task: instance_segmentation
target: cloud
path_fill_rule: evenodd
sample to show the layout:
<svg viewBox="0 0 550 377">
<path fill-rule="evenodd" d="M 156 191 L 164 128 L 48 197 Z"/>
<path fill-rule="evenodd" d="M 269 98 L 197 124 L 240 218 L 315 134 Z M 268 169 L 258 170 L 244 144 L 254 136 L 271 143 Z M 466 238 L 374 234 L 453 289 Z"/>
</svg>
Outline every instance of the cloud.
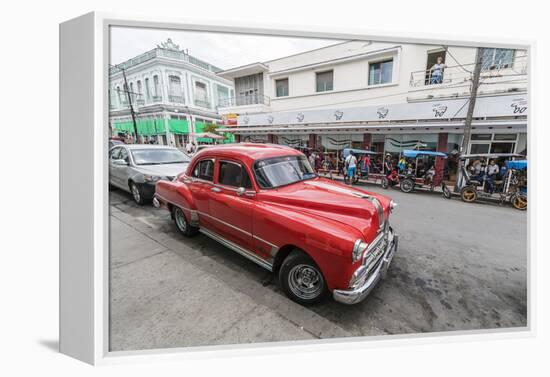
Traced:
<svg viewBox="0 0 550 377">
<path fill-rule="evenodd" d="M 297 38 L 247 34 L 225 33 L 197 31 L 183 31 L 128 27 L 112 27 L 110 35 L 111 41 L 110 60 L 112 64 L 120 63 L 150 50 L 170 38 L 183 49 L 187 49 L 189 54 L 223 69 L 230 68 L 260 61 L 266 61 L 342 42 L 335 39 Z"/>
</svg>

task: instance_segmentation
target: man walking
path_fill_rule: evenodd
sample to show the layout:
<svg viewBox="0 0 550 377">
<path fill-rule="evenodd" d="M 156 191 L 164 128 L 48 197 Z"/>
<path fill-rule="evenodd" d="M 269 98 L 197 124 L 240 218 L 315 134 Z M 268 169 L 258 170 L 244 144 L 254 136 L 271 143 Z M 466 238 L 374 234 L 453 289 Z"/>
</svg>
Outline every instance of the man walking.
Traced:
<svg viewBox="0 0 550 377">
<path fill-rule="evenodd" d="M 350 151 L 348 156 L 345 161 L 347 166 L 348 172 L 348 177 L 351 185 L 352 183 L 353 185 L 353 178 L 354 180 L 357 164 L 357 160 L 352 151 Z"/>
</svg>

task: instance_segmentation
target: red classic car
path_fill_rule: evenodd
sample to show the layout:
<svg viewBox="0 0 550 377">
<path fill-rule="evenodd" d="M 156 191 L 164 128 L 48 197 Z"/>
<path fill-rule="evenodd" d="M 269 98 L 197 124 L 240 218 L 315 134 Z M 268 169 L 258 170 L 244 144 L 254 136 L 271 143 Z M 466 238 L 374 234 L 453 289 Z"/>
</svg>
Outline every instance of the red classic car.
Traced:
<svg viewBox="0 0 550 377">
<path fill-rule="evenodd" d="M 172 181 L 159 181 L 156 186 L 154 206 L 168 208 L 179 231 L 188 237 L 201 232 L 272 272 L 278 273 L 281 287 L 291 299 L 302 304 L 310 304 L 320 301 L 330 292 L 336 301 L 350 304 L 362 301 L 385 274 L 397 247 L 397 236 L 389 224 L 389 217 L 396 203 L 385 196 L 357 189 L 316 176 L 303 153 L 291 148 L 277 145 L 240 143 L 208 148 L 196 153 L 187 170 Z"/>
</svg>

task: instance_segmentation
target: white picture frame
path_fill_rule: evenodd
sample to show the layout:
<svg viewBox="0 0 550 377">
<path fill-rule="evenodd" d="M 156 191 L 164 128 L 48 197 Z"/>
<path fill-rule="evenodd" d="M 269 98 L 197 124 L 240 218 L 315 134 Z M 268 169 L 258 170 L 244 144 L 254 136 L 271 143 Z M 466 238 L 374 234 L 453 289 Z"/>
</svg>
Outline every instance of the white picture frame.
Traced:
<svg viewBox="0 0 550 377">
<path fill-rule="evenodd" d="M 527 271 L 528 304 L 527 327 L 516 329 L 486 330 L 457 332 L 350 338 L 228 346 L 215 346 L 117 352 L 109 352 L 108 266 L 109 237 L 107 141 L 108 137 L 108 75 L 109 27 L 116 26 L 268 34 L 272 35 L 347 39 L 366 39 L 376 41 L 396 41 L 412 43 L 432 43 L 439 39 L 406 33 L 370 33 L 354 30 L 326 31 L 319 28 L 287 29 L 275 26 L 245 27 L 229 23 L 209 25 L 183 20 L 148 18 L 93 12 L 60 24 L 60 352 L 93 365 L 146 360 L 161 360 L 234 355 L 248 355 L 325 349 L 329 347 L 336 349 L 355 347 L 376 347 L 387 344 L 394 345 L 457 341 L 457 336 L 464 340 L 493 339 L 534 336 L 534 328 L 532 292 L 533 270 L 533 252 L 528 241 Z M 444 43 L 463 46 L 487 45 L 526 49 L 533 56 L 533 43 L 522 41 L 495 42 L 491 40 L 471 41 L 456 39 Z M 535 135 L 531 118 L 528 118 L 528 139 L 531 146 Z M 533 77 L 529 74 L 529 89 Z M 531 103 L 531 89 L 527 94 Z"/>
</svg>

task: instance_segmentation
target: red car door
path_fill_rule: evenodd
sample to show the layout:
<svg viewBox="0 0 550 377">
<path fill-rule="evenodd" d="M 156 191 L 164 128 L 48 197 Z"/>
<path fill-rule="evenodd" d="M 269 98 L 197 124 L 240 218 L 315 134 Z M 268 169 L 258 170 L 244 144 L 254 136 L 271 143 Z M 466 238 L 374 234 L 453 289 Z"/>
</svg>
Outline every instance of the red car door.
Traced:
<svg viewBox="0 0 550 377">
<path fill-rule="evenodd" d="M 206 158 L 196 162 L 191 173 L 191 181 L 187 184 L 192 194 L 195 205 L 198 212 L 200 227 L 204 227 L 207 229 L 212 229 L 216 224 L 210 216 L 210 198 L 211 190 L 214 186 L 214 158 Z"/>
<path fill-rule="evenodd" d="M 210 216 L 213 221 L 212 225 L 216 228 L 211 229 L 224 238 L 249 251 L 253 251 L 252 218 L 255 202 L 255 192 L 251 183 L 250 178 L 245 168 L 239 162 L 226 159 L 221 159 L 217 161 L 217 178 L 215 184 L 210 191 Z"/>
</svg>

